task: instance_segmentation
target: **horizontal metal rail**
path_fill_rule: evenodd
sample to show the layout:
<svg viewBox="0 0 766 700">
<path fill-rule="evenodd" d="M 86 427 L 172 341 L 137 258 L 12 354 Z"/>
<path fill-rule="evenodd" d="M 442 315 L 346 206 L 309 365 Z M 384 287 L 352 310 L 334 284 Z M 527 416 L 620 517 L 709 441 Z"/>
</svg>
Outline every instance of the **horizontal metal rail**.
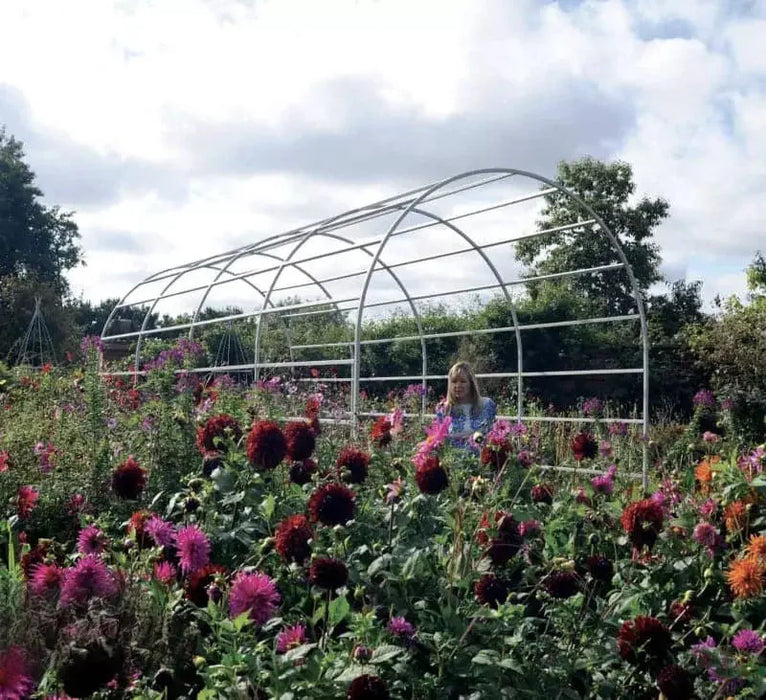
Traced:
<svg viewBox="0 0 766 700">
<path fill-rule="evenodd" d="M 270 315 L 294 308 L 308 308 L 316 306 L 323 306 L 334 303 L 344 303 L 356 300 L 359 297 L 349 297 L 335 301 L 331 299 L 326 299 L 289 305 L 272 307 L 251 312 L 245 312 L 193 322 L 164 327 L 102 337 L 102 341 L 107 341 L 144 335 L 155 335 L 188 328 L 214 324 L 232 320 L 236 320 Z"/>
<path fill-rule="evenodd" d="M 280 270 L 281 265 L 239 273 L 223 279 L 219 279 L 207 284 L 167 293 L 159 297 L 154 297 L 131 302 L 124 302 L 114 308 L 131 307 L 198 291 L 234 282 L 254 276 Z M 441 219 L 423 224 L 414 227 L 398 230 L 391 235 L 398 236 L 436 226 L 469 216 L 480 214 L 490 210 L 508 206 L 547 195 L 557 191 L 554 187 L 511 200 L 494 206 L 445 219 Z M 326 258 L 352 251 L 366 248 L 381 243 L 382 238 L 373 238 L 348 246 L 290 261 L 289 266 Z M 526 233 L 517 238 L 509 239 L 506 243 L 544 235 L 553 230 Z M 585 222 L 580 222 L 566 226 L 569 229 L 598 222 L 592 219 Z M 261 253 L 262 249 L 253 249 L 252 254 Z M 151 279 L 152 283 L 161 278 Z M 557 228 L 564 230 L 561 226 Z M 192 270 L 201 268 L 191 268 Z"/>
<path fill-rule="evenodd" d="M 493 285 L 435 293 L 427 295 L 413 296 L 411 300 L 415 301 L 490 289 L 508 287 L 537 282 L 559 279 L 593 273 L 621 269 L 625 267 L 623 263 L 610 264 L 562 272 L 516 279 Z M 435 260 L 435 257 L 429 257 L 387 265 L 388 269 Z M 365 304 L 365 309 L 373 307 L 406 303 L 410 300 L 402 298 L 395 300 Z M 461 249 L 460 253 L 471 252 L 480 249 L 504 244 L 509 241 L 504 241 L 474 248 Z M 338 277 L 317 280 L 318 282 L 325 283 L 352 276 L 365 274 L 366 271 Z M 346 312 L 356 310 L 357 306 L 334 309 L 316 313 Z M 284 316 L 287 318 L 295 318 L 314 314 L 306 313 L 297 313 Z M 312 286 L 312 283 L 303 283 L 295 286 Z M 456 254 L 452 252 L 437 257 L 445 257 Z"/>
<path fill-rule="evenodd" d="M 522 377 L 577 376 L 615 375 L 632 374 L 640 374 L 644 372 L 643 368 L 617 368 L 613 369 L 573 370 L 549 371 L 536 371 L 520 373 Z M 424 379 L 431 381 L 447 379 L 447 375 L 405 375 L 401 376 L 388 376 L 378 377 L 372 376 L 360 377 L 360 381 L 375 382 L 419 381 Z M 349 377 L 325 377 L 321 378 L 296 378 L 292 381 L 301 382 L 316 382 L 320 383 L 339 382 L 349 382 L 353 380 Z M 504 372 L 502 373 L 493 373 L 475 374 L 477 378 L 483 379 L 502 378 L 511 378 L 520 376 L 518 372 Z"/>
<path fill-rule="evenodd" d="M 518 326 L 518 330 L 538 330 L 552 328 L 613 322 L 635 321 L 640 319 L 637 314 L 594 318 L 532 324 L 525 324 Z M 453 337 L 515 332 L 517 328 L 512 325 L 503 327 L 423 334 L 422 338 L 426 340 Z M 360 345 L 367 345 L 382 344 L 400 341 L 419 341 L 422 336 L 407 336 L 362 340 Z M 305 349 L 312 349 L 336 347 L 346 347 L 354 344 L 350 341 L 339 341 L 330 343 L 296 345 L 292 346 L 292 350 Z"/>
<path fill-rule="evenodd" d="M 525 415 L 520 418 L 516 415 L 497 415 L 496 419 L 501 420 L 531 422 L 560 422 L 583 423 L 622 423 L 639 424 L 643 423 L 643 419 L 637 418 L 624 418 L 614 417 L 604 418 L 582 417 L 566 417 Z M 435 418 L 437 414 L 433 413 L 413 413 L 404 411 L 402 415 L 405 418 L 412 418 L 416 419 L 427 418 L 431 419 Z M 378 417 L 390 415 L 391 411 L 386 412 L 374 411 L 358 412 L 358 416 L 373 417 Z"/>
</svg>

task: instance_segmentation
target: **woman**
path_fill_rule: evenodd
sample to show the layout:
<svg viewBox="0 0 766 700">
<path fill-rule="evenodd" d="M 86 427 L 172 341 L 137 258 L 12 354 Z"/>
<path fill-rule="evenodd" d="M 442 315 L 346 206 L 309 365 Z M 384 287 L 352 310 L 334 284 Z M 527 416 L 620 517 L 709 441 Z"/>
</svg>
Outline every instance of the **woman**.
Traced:
<svg viewBox="0 0 766 700">
<path fill-rule="evenodd" d="M 438 421 L 448 416 L 452 419 L 449 428 L 449 443 L 456 446 L 466 446 L 470 437 L 477 431 L 485 433 L 491 429 L 496 417 L 496 405 L 492 399 L 480 395 L 475 376 L 471 367 L 467 362 L 458 362 L 451 367 L 448 373 L 448 386 L 446 399 L 438 405 L 436 412 Z"/>
</svg>

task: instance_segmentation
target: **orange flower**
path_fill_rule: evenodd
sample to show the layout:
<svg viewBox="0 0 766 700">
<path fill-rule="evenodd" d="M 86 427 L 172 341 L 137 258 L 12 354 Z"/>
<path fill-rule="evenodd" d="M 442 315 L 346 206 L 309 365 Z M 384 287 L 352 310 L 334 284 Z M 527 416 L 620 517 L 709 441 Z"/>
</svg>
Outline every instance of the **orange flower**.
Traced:
<svg viewBox="0 0 766 700">
<path fill-rule="evenodd" d="M 762 535 L 752 535 L 746 548 L 747 556 L 757 560 L 762 564 L 766 564 L 766 536 Z"/>
<path fill-rule="evenodd" d="M 699 483 L 701 491 L 705 494 L 709 492 L 713 476 L 713 470 L 712 465 L 720 462 L 720 456 L 715 455 L 706 459 L 702 459 L 695 468 L 695 478 Z"/>
<path fill-rule="evenodd" d="M 732 561 L 729 566 L 726 576 L 730 587 L 735 595 L 739 598 L 751 598 L 760 595 L 763 591 L 763 577 L 766 570 L 760 563 L 751 558 L 745 558 Z"/>
<path fill-rule="evenodd" d="M 731 503 L 725 507 L 724 514 L 726 526 L 730 532 L 739 532 L 745 529 L 747 524 L 748 512 L 749 510 L 745 501 L 739 500 Z"/>
</svg>

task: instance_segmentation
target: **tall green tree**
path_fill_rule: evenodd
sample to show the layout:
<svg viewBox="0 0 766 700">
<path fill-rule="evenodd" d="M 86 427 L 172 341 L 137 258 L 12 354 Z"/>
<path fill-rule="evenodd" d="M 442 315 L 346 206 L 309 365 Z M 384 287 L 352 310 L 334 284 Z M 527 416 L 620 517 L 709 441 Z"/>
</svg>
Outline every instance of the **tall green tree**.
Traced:
<svg viewBox="0 0 766 700">
<path fill-rule="evenodd" d="M 650 286 L 662 279 L 659 267 L 661 260 L 658 245 L 653 241 L 654 230 L 668 215 L 669 204 L 662 198 L 651 199 L 644 197 L 633 203 L 635 187 L 631 165 L 623 162 L 606 163 L 588 157 L 576 161 L 559 163 L 556 182 L 575 194 L 591 207 L 617 237 L 635 276 L 640 291 L 645 294 Z M 546 234 L 520 241 L 516 249 L 517 258 L 529 267 L 529 276 L 544 275 L 622 262 L 612 243 L 598 227 L 593 226 L 584 233 L 569 231 Z M 636 307 L 628 276 L 623 272 L 601 272 L 580 275 L 563 282 L 590 302 L 593 307 L 606 313 L 623 314 Z M 536 225 L 540 231 L 568 225 L 588 218 L 587 212 L 567 195 L 557 192 L 545 196 L 545 206 Z M 529 284 L 529 291 L 532 296 L 539 294 L 540 284 Z"/>
<path fill-rule="evenodd" d="M 9 277 L 21 278 L 33 276 L 41 282 L 52 285 L 61 299 L 68 291 L 68 284 L 63 274 L 83 261 L 82 250 L 78 244 L 79 232 L 70 212 L 62 212 L 58 206 L 47 207 L 40 200 L 43 194 L 35 185 L 35 175 L 25 161 L 22 143 L 6 133 L 4 126 L 0 131 L 0 278 Z"/>
</svg>

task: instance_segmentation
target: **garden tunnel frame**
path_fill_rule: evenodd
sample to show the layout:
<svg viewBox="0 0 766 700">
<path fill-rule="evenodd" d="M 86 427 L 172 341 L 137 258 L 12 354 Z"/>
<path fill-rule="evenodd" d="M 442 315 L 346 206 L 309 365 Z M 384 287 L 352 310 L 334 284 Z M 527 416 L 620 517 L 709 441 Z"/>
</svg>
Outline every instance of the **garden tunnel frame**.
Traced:
<svg viewBox="0 0 766 700">
<path fill-rule="evenodd" d="M 507 168 L 490 168 L 465 172 L 304 226 L 271 236 L 227 252 L 161 270 L 135 285 L 112 310 L 101 333 L 103 342 L 136 340 L 134 376 L 144 373 L 140 368 L 142 340 L 151 336 L 188 330 L 189 339 L 199 326 L 230 323 L 241 318 L 255 320 L 254 363 L 216 365 L 190 370 L 202 373 L 252 372 L 254 382 L 262 371 L 349 366 L 351 376 L 319 379 L 300 378 L 296 381 L 341 381 L 350 383 L 349 406 L 344 416 L 327 417 L 334 422 L 349 424 L 355 432 L 362 417 L 381 414 L 359 411 L 360 389 L 367 382 L 419 382 L 423 389 L 420 417 L 426 416 L 426 393 L 430 382 L 445 380 L 446 374 L 429 374 L 427 344 L 430 339 L 500 333 L 514 335 L 517 361 L 515 371 L 478 374 L 479 378 L 515 379 L 517 400 L 516 414 L 502 417 L 517 421 L 532 420 L 524 414 L 524 378 L 529 377 L 571 377 L 616 374 L 642 374 L 642 416 L 627 418 L 614 417 L 602 420 L 640 424 L 644 436 L 649 432 L 649 343 L 643 298 L 632 269 L 617 238 L 593 209 L 567 188 L 547 178 L 527 171 Z M 633 322 L 639 321 L 642 352 L 642 367 L 537 371 L 523 370 L 523 333 L 531 330 L 588 324 Z M 631 314 L 520 325 L 509 289 L 535 281 L 554 280 L 609 271 L 622 271 L 627 275 L 636 309 Z M 489 252 L 525 239 L 564 231 L 577 235 L 605 235 L 620 262 L 531 277 L 504 279 Z M 488 242 L 468 233 L 457 222 L 544 197 L 559 192 L 578 206 L 578 221 L 553 228 L 535 230 Z M 416 302 L 489 290 L 499 291 L 508 304 L 513 324 L 505 327 L 425 333 Z M 426 264 L 471 252 L 479 255 L 492 283 L 413 296 L 395 270 L 409 265 Z M 360 376 L 361 350 L 364 345 L 420 341 L 422 363 L 420 375 L 384 376 Z M 356 312 L 353 340 L 293 345 L 287 318 L 326 313 L 329 308 L 340 313 Z M 464 244 L 463 248 L 387 263 L 383 252 L 392 239 L 433 227 L 441 227 Z M 363 338 L 363 319 L 366 308 L 402 305 L 409 309 L 418 332 L 414 335 L 385 338 Z M 260 308 L 210 319 L 198 318 L 213 289 L 239 281 L 262 299 Z M 505 200 L 442 215 L 433 210 L 434 203 L 444 204 L 470 191 L 475 196 L 490 187 L 532 180 L 536 189 Z M 190 321 L 160 328 L 148 328 L 149 321 L 161 301 L 199 292 Z M 262 327 L 273 313 L 283 325 L 291 360 L 270 363 L 261 360 Z M 341 261 L 355 251 L 364 254 L 369 263 L 361 269 L 327 277 L 312 272 L 310 264 L 329 259 Z M 108 331 L 122 308 L 148 306 L 140 330 L 110 335 Z M 403 296 L 392 301 L 368 302 L 368 294 L 374 277 L 384 273 Z M 321 294 L 319 300 L 277 305 L 274 293 L 313 288 Z M 301 351 L 326 349 L 348 347 L 348 359 L 296 360 Z M 391 219 L 382 234 L 356 239 L 342 230 Z M 332 294 L 329 284 L 358 278 L 363 280 L 356 296 Z M 255 258 L 267 261 L 265 265 L 237 273 L 233 268 L 238 262 Z M 182 285 L 184 278 L 202 271 L 209 272 L 211 279 L 205 284 Z M 533 416 L 534 421 L 569 422 L 593 422 L 592 418 Z M 303 246 L 318 240 L 332 249 L 300 255 Z M 648 455 L 644 439 L 642 472 L 629 474 L 647 483 Z M 277 286 L 287 270 L 300 275 L 301 283 Z M 160 283 L 160 293 L 136 294 L 142 288 Z M 591 470 L 543 464 L 545 468 L 586 472 Z M 408 217 L 425 220 L 413 225 L 403 226 Z M 267 283 L 259 283 L 258 276 L 271 275 Z"/>
</svg>

